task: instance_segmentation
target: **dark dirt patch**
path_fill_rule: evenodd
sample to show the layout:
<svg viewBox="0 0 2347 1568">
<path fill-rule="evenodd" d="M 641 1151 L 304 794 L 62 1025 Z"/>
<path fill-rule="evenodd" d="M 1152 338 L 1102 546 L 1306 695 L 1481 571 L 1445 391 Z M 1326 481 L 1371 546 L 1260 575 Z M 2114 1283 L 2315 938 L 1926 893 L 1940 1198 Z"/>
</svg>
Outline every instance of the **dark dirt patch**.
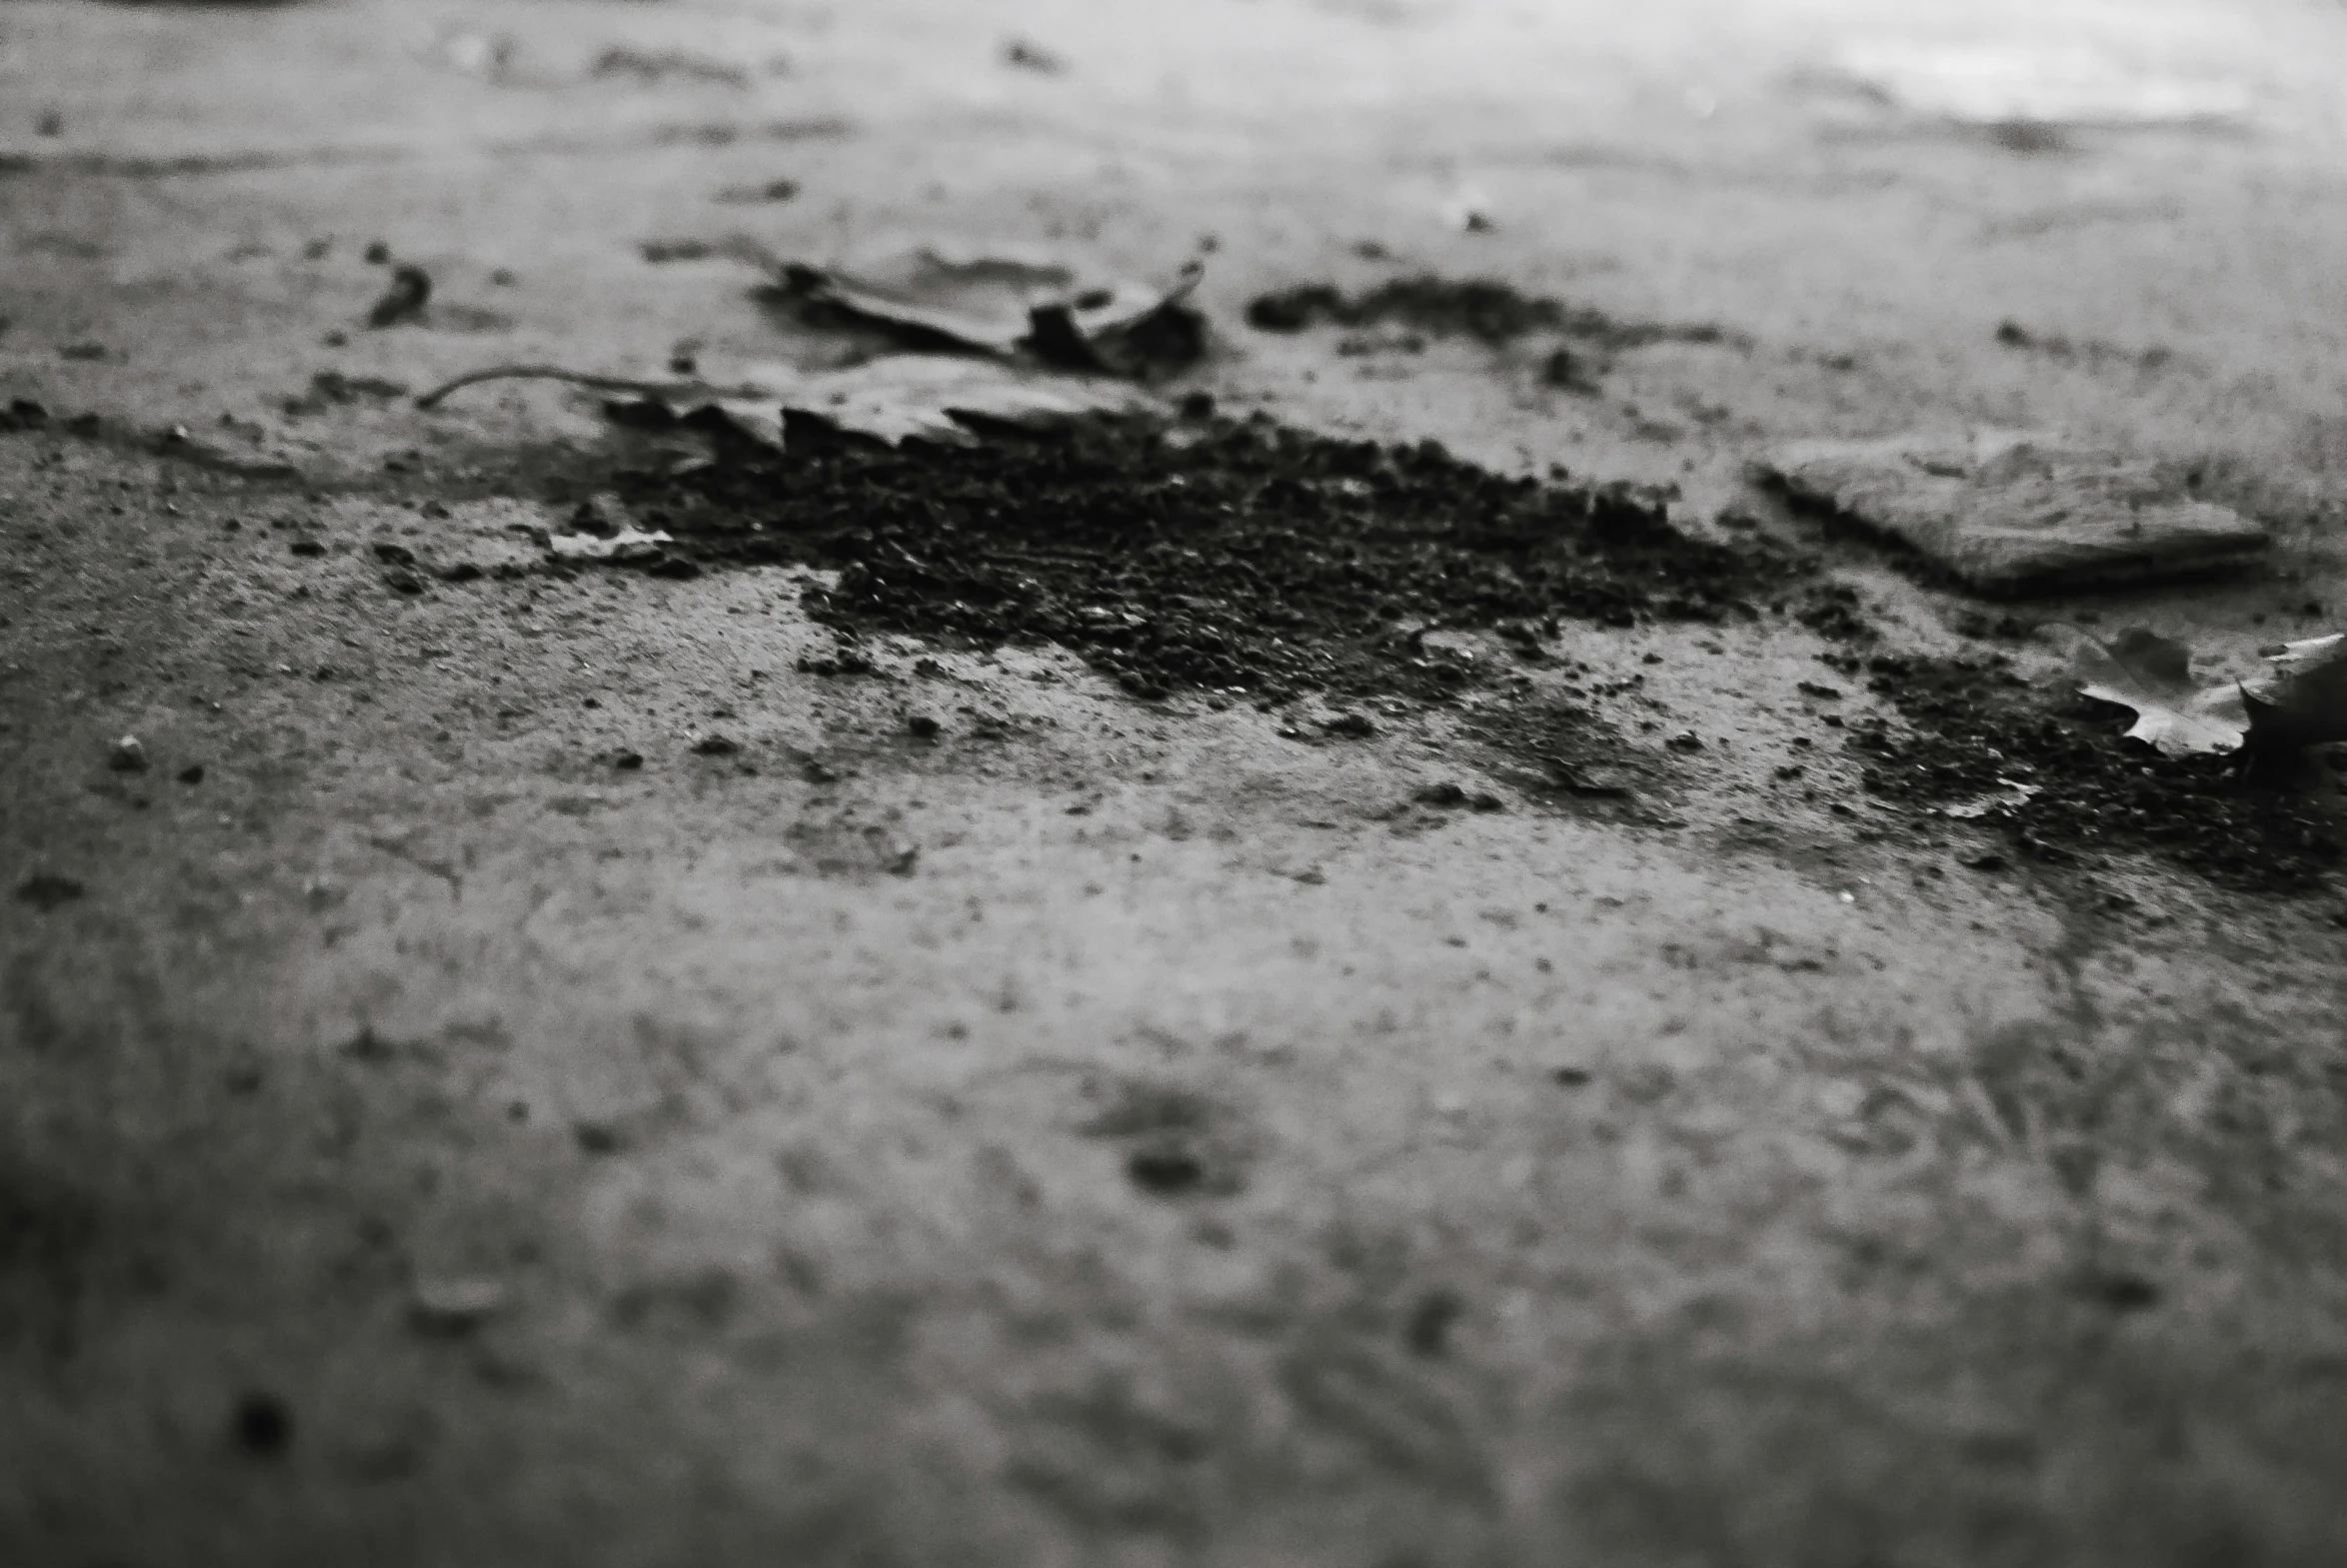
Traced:
<svg viewBox="0 0 2347 1568">
<path fill-rule="evenodd" d="M 2050 698 L 2021 682 L 2000 657 L 1976 661 L 1879 656 L 1848 666 L 1867 675 L 1871 690 L 1894 705 L 1911 730 L 1858 727 L 1847 746 L 1867 762 L 1862 781 L 1872 793 L 1898 803 L 1931 806 L 1992 795 L 2004 780 L 2038 786 L 2033 798 L 1980 820 L 1983 826 L 2002 826 L 2022 854 L 2042 862 L 2065 863 L 2118 851 L 2148 851 L 2221 882 L 2257 891 L 2288 892 L 2319 888 L 2342 855 L 2338 827 L 2305 795 L 2263 786 L 2226 757 L 2165 758 L 2120 736 L 2128 721 L 2087 700 Z"/>
<path fill-rule="evenodd" d="M 100 1239 L 100 1214 L 91 1199 L 26 1167 L 0 1161 L 0 1350 L 33 1344 L 56 1356 L 71 1352 L 74 1314 L 89 1286 L 90 1258 Z"/>
<path fill-rule="evenodd" d="M 1225 1196 L 1242 1189 L 1250 1151 L 1247 1139 L 1234 1130 L 1229 1113 L 1188 1089 L 1131 1081 L 1121 1086 L 1112 1102 L 1079 1129 L 1087 1136 L 1126 1142 L 1125 1168 L 1128 1179 L 1142 1192 L 1168 1198 L 1190 1195 Z"/>
<path fill-rule="evenodd" d="M 1726 330 L 1711 324 L 1674 324 L 1622 321 L 1594 308 L 1570 305 L 1549 297 L 1527 295 L 1506 283 L 1488 279 L 1452 280 L 1426 274 L 1392 280 L 1350 297 L 1329 283 L 1311 283 L 1260 295 L 1247 308 L 1246 321 L 1260 331 L 1296 332 L 1321 323 L 1358 327 L 1396 323 L 1439 335 L 1471 337 L 1496 347 L 1534 333 L 1557 333 L 1601 351 L 1625 350 L 1666 342 L 1720 344 L 1735 341 Z"/>
<path fill-rule="evenodd" d="M 232 1440 L 237 1448 L 257 1458 L 274 1458 L 285 1452 L 292 1442 L 294 1427 L 293 1414 L 283 1400 L 272 1394 L 255 1391 L 240 1397 L 232 1410 L 229 1423 Z"/>
<path fill-rule="evenodd" d="M 73 878 L 52 873 L 36 873 L 18 885 L 15 894 L 17 899 L 45 913 L 82 897 L 86 890 L 84 884 Z"/>
<path fill-rule="evenodd" d="M 1424 646 L 1427 630 L 1577 619 L 1624 627 L 1655 619 L 1710 620 L 1750 610 L 1749 599 L 1795 570 L 1765 545 L 1726 547 L 1693 540 L 1671 527 L 1660 497 L 1631 487 L 1504 476 L 1455 458 L 1435 443 L 1389 447 L 1306 434 L 1268 422 L 1206 418 L 1184 425 L 1103 420 L 1046 436 L 1006 432 L 974 449 L 884 448 L 794 420 L 787 454 L 748 448 L 681 475 L 631 471 L 618 484 L 645 523 L 678 536 L 677 551 L 709 564 L 795 561 L 841 569 L 836 589 L 808 595 L 814 616 L 844 632 L 886 631 L 971 640 L 983 645 L 1059 643 L 1146 699 L 1204 688 L 1278 701 L 1305 692 L 1441 700 L 1480 679 L 1474 663 Z"/>
</svg>

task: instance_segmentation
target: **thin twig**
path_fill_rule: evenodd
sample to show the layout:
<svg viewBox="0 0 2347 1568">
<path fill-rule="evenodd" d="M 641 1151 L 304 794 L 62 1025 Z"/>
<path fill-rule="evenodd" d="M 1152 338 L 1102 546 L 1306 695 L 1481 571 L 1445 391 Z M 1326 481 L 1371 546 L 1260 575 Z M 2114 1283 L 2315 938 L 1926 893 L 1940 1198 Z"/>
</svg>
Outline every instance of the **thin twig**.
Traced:
<svg viewBox="0 0 2347 1568">
<path fill-rule="evenodd" d="M 476 384 L 503 379 L 538 379 L 558 381 L 599 391 L 629 393 L 651 398 L 719 400 L 776 397 L 773 389 L 759 386 L 721 387 L 695 382 L 654 382 L 575 371 L 544 365 L 505 365 L 464 374 L 415 398 L 417 408 L 433 408 L 456 391 Z"/>
</svg>

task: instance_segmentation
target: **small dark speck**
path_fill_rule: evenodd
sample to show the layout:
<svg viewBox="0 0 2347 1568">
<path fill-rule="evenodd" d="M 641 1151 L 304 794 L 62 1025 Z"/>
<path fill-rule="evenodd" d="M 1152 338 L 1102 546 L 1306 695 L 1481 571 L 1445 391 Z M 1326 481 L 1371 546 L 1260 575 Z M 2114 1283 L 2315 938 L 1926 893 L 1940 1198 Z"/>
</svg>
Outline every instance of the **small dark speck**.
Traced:
<svg viewBox="0 0 2347 1568">
<path fill-rule="evenodd" d="M 617 1129 L 603 1123 L 588 1122 L 575 1125 L 574 1135 L 579 1147 L 589 1154 L 606 1154 L 616 1152 L 623 1147 L 624 1139 Z"/>
<path fill-rule="evenodd" d="M 257 1457 L 272 1457 L 282 1454 L 290 1445 L 293 1433 L 293 1414 L 281 1399 L 266 1393 L 250 1393 L 239 1399 L 232 1416 L 232 1432 L 237 1445 L 247 1453 Z"/>
<path fill-rule="evenodd" d="M 1164 1196 L 1173 1196 L 1192 1191 L 1202 1184 L 1204 1177 L 1203 1167 L 1195 1155 L 1184 1149 L 1139 1149 L 1128 1158 L 1127 1169 L 1130 1179 L 1145 1191 Z"/>
<path fill-rule="evenodd" d="M 19 900 L 45 912 L 83 896 L 86 888 L 78 879 L 49 873 L 38 873 L 18 885 L 16 895 Z"/>
<path fill-rule="evenodd" d="M 1447 1289 L 1435 1289 L 1426 1293 L 1411 1310 L 1404 1331 L 1405 1344 L 1414 1354 L 1430 1358 L 1442 1356 L 1447 1349 L 1450 1329 L 1463 1311 L 1463 1302 Z"/>
<path fill-rule="evenodd" d="M 1559 1086 L 1571 1088 L 1585 1086 L 1593 1080 L 1591 1069 L 1576 1065 L 1560 1065 L 1552 1069 L 1551 1077 Z"/>
<path fill-rule="evenodd" d="M 2092 1299 L 2113 1310 L 2122 1312 L 2146 1309 L 2156 1305 L 2161 1300 L 2161 1291 L 2155 1283 L 2139 1275 L 2128 1273 L 2116 1273 L 2097 1276 L 2086 1283 L 2086 1292 Z"/>
</svg>

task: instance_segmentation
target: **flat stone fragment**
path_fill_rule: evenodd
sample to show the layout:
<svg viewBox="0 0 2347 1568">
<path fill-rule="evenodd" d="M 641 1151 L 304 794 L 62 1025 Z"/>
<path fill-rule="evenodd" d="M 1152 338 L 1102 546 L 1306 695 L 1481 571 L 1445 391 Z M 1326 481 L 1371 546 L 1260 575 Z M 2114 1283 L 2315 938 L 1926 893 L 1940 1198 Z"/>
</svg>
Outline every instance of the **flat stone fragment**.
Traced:
<svg viewBox="0 0 2347 1568">
<path fill-rule="evenodd" d="M 2220 505 L 2180 496 L 2143 460 L 2072 448 L 2047 438 L 1981 435 L 1972 438 L 1902 437 L 1876 441 L 1796 443 L 1770 456 L 1763 471 L 1794 497 L 1832 510 L 1911 546 L 1979 593 L 2012 595 L 2217 573 L 2247 563 L 2271 542 L 2263 527 Z"/>
</svg>

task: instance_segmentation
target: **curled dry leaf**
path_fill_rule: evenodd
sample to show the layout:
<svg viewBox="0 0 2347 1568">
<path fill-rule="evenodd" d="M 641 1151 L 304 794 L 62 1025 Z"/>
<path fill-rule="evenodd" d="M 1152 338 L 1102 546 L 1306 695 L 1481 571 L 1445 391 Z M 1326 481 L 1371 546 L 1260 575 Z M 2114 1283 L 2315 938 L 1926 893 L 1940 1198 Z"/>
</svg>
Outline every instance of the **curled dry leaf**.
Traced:
<svg viewBox="0 0 2347 1568">
<path fill-rule="evenodd" d="M 558 561 L 580 564 L 620 564 L 660 556 L 663 547 L 675 541 L 667 532 L 648 532 L 625 528 L 612 536 L 602 537 L 586 534 L 552 535 L 548 541 L 548 551 Z"/>
<path fill-rule="evenodd" d="M 2271 672 L 2253 680 L 2197 687 L 2190 676 L 2190 652 L 2179 644 L 2137 627 L 2106 646 L 2073 632 L 2072 667 L 2083 695 L 2133 710 L 2138 721 L 2125 733 L 2170 756 L 2241 751 L 2280 753 L 2347 741 L 2347 633 L 2289 643 L 2266 653 Z"/>
<path fill-rule="evenodd" d="M 2238 682 L 2204 689 L 2196 687 L 2190 675 L 2190 652 L 2184 646 L 2142 628 L 2132 628 L 2106 646 L 2081 633 L 2072 632 L 2072 671 L 2082 695 L 2134 711 L 2138 718 L 2125 736 L 2145 742 L 2164 755 L 2179 756 L 2200 753 L 2229 753 L 2240 749 L 2249 724 Z"/>
<path fill-rule="evenodd" d="M 1134 377 L 1180 368 L 1204 352 L 1204 324 L 1186 300 L 1202 276 L 1202 265 L 1192 260 L 1170 289 L 1127 282 L 1088 284 L 1067 266 L 1046 259 L 1013 255 L 959 255 L 930 246 L 858 271 L 784 262 L 777 270 L 782 296 L 799 301 L 803 316 L 882 328 L 914 348 L 978 353 L 1007 358 L 1026 353 L 1053 365 Z"/>
<path fill-rule="evenodd" d="M 946 356 L 898 356 L 843 371 L 808 374 L 786 366 L 755 367 L 736 383 L 653 382 L 575 372 L 547 366 L 504 366 L 468 375 L 422 395 L 417 404 L 430 408 L 461 388 L 497 379 L 549 379 L 604 392 L 632 394 L 635 401 L 616 406 L 615 413 L 636 424 L 719 424 L 764 446 L 783 447 L 786 415 L 804 417 L 894 446 L 913 439 L 944 445 L 972 445 L 979 439 L 972 427 L 993 424 L 1040 428 L 1095 414 L 1138 412 L 1150 405 L 1146 396 L 1119 384 L 1049 376 L 1015 367 Z"/>
<path fill-rule="evenodd" d="M 1042 429 L 1093 414 L 1137 411 L 1145 402 L 1122 387 L 1046 377 L 944 357 L 901 357 L 881 360 L 847 371 L 801 377 L 783 393 L 783 407 L 852 433 L 867 435 L 896 446 L 909 438 L 951 445 L 975 444 L 972 422 Z"/>
<path fill-rule="evenodd" d="M 2295 750 L 2347 741 L 2347 633 L 2288 644 L 2277 654 L 2267 656 L 2276 669 L 2274 677 L 2242 692 L 2247 721 L 2247 744 L 2254 750 Z"/>
</svg>

